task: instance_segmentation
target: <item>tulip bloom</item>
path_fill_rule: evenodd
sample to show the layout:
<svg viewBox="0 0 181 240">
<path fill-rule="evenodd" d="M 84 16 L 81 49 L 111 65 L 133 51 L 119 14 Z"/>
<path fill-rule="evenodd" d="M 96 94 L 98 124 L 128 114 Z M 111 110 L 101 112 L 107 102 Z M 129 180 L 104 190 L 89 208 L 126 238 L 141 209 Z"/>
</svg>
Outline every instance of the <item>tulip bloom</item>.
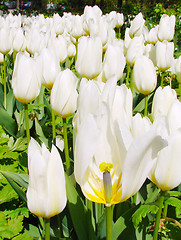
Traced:
<svg viewBox="0 0 181 240">
<path fill-rule="evenodd" d="M 88 114 L 86 119 L 81 124 L 78 130 L 75 145 L 75 153 L 74 168 L 75 178 L 82 190 L 85 197 L 94 202 L 106 204 L 104 205 L 109 206 L 126 200 L 133 195 L 140 189 L 152 167 L 154 162 L 153 160 L 156 156 L 158 151 L 162 148 L 164 144 L 161 138 L 157 135 L 155 130 L 151 128 L 147 132 L 148 124 L 142 124 L 142 118 L 138 119 L 133 126 L 138 127 L 138 122 L 142 129 L 145 125 L 145 132 L 138 136 L 138 131 L 133 137 L 132 131 L 119 121 L 112 121 L 109 108 L 104 103 L 99 110 L 98 116 L 94 116 L 93 114 Z"/>
<path fill-rule="evenodd" d="M 60 72 L 56 79 L 51 92 L 51 100 L 50 98 L 52 108 L 57 115 L 62 117 L 65 118 L 71 115 L 75 112 L 77 105 L 77 100 L 78 94 L 76 89 L 78 81 L 77 77 L 74 74 L 70 69 L 63 70 L 65 71 Z"/>
<path fill-rule="evenodd" d="M 144 44 L 144 40 L 142 35 L 138 37 L 135 37 L 129 41 L 128 47 L 126 53 L 126 60 L 127 64 L 130 64 L 128 65 L 133 66 L 137 58 L 143 55 L 144 49 L 145 48 Z"/>
<path fill-rule="evenodd" d="M 15 52 L 24 51 L 26 47 L 25 39 L 26 41 L 23 31 L 23 29 L 21 28 L 15 29 L 15 28 L 12 30 L 13 32 L 12 44 L 12 48 Z"/>
<path fill-rule="evenodd" d="M 181 102 L 176 99 L 172 101 L 166 114 L 159 117 L 155 120 L 155 124 L 161 122 L 162 122 L 161 126 L 162 126 L 159 130 L 164 138 L 168 141 L 168 146 L 158 152 L 157 158 L 153 167 L 149 175 L 150 180 L 154 183 L 163 191 L 170 190 L 178 186 L 181 182 L 181 163 L 180 158 L 181 150 L 180 146 L 181 140 L 181 121 L 180 123 L 181 115 Z"/>
<path fill-rule="evenodd" d="M 137 58 L 134 65 L 133 70 L 133 82 L 134 86 L 138 92 L 143 93 L 141 94 L 147 95 L 152 92 L 155 88 L 157 83 L 157 79 L 156 70 L 151 60 L 145 56 L 140 56 L 142 57 Z"/>
<path fill-rule="evenodd" d="M 154 121 L 157 117 L 163 116 L 165 116 L 167 115 L 170 108 L 173 102 L 173 101 L 177 99 L 177 95 L 176 91 L 169 86 L 167 86 L 163 88 L 159 86 L 155 92 L 152 104 L 152 117 Z"/>
<path fill-rule="evenodd" d="M 143 16 L 141 12 L 137 15 L 136 16 L 131 23 L 131 26 L 129 32 L 130 37 L 133 38 L 136 36 L 140 36 L 142 33 L 143 28 L 145 21 L 143 18 Z"/>
<path fill-rule="evenodd" d="M 92 79 L 98 76 L 100 73 L 102 69 L 102 43 L 100 37 L 89 38 L 84 36 L 82 37 L 81 37 L 79 42 L 78 45 L 77 59 L 76 62 L 75 67 L 77 71 L 81 76 L 86 78 L 88 79 Z"/>
<path fill-rule="evenodd" d="M 110 78 L 115 74 L 117 78 L 117 82 L 122 77 L 124 69 L 126 64 L 126 60 L 123 53 L 122 49 L 120 47 L 111 45 L 109 44 L 106 51 L 103 64 L 102 80 L 105 82 L 106 81 Z"/>
<path fill-rule="evenodd" d="M 49 45 L 50 45 L 50 49 L 52 45 L 53 49 L 53 50 L 55 54 L 60 61 L 61 64 L 64 63 L 68 55 L 68 43 L 64 36 L 62 35 L 57 36 L 59 37 L 52 38 Z"/>
<path fill-rule="evenodd" d="M 161 41 L 168 40 L 166 41 L 171 41 L 173 39 L 175 31 L 175 25 L 176 19 L 174 15 L 170 16 L 170 18 L 167 14 L 163 14 L 160 20 L 158 32 L 158 39 Z"/>
<path fill-rule="evenodd" d="M 161 150 L 158 154 L 157 160 L 151 171 L 149 175 L 150 180 L 156 185 L 163 191 L 170 190 L 176 187 L 180 184 L 181 184 L 181 173 L 180 175 L 181 169 L 181 163 L 180 159 L 181 153 L 181 149 L 180 145 L 181 141 L 181 131 L 177 131 L 177 132 L 170 135 L 167 140 L 168 140 L 168 146 Z"/>
<path fill-rule="evenodd" d="M 162 42 L 158 41 L 156 44 L 156 63 L 158 68 L 162 71 L 168 70 L 172 65 L 173 63 L 174 47 L 174 43 L 172 42 L 168 42 L 165 40 Z"/>
<path fill-rule="evenodd" d="M 52 49 L 48 48 L 43 48 L 39 56 L 40 61 L 42 65 L 42 72 L 43 76 L 42 81 L 42 85 L 50 89 L 51 89 L 55 80 L 57 76 L 61 70 L 59 62 L 59 60 L 56 56 L 55 52 Z"/>
<path fill-rule="evenodd" d="M 174 60 L 174 67 L 173 65 L 174 69 L 174 74 L 176 74 L 178 83 L 181 84 L 181 55 L 179 58 Z"/>
<path fill-rule="evenodd" d="M 27 204 L 30 211 L 36 215 L 42 217 L 46 218 L 50 218 L 62 212 L 66 205 L 67 200 L 66 195 L 65 182 L 64 171 L 62 161 L 57 149 L 53 144 L 50 153 L 43 142 L 42 148 L 32 137 L 28 147 L 28 161 L 29 179 L 29 183 L 26 195 L 27 197 Z"/>
<path fill-rule="evenodd" d="M 6 22 L 0 30 L 0 52 L 5 55 L 6 54 L 8 54 L 12 47 L 12 37 L 10 33 L 9 26 Z"/>
<path fill-rule="evenodd" d="M 38 96 L 40 92 L 41 82 L 41 73 L 42 75 L 41 69 L 38 64 L 37 59 L 34 59 L 22 53 L 18 53 L 16 56 L 15 63 L 13 71 L 12 79 L 12 83 L 13 93 L 16 99 L 21 102 L 25 104 L 27 104 L 32 101 Z"/>
</svg>

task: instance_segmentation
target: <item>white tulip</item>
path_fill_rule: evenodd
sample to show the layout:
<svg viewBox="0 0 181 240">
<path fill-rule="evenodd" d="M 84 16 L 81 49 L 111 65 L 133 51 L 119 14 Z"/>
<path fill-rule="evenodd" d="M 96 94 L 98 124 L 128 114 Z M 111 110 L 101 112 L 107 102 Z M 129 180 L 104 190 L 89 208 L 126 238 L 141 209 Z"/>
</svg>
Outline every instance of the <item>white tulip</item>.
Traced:
<svg viewBox="0 0 181 240">
<path fill-rule="evenodd" d="M 71 115 L 76 111 L 77 105 L 77 100 L 78 94 L 76 89 L 78 81 L 78 79 L 75 75 L 70 69 L 63 70 L 65 71 L 60 72 L 55 81 L 51 92 L 50 103 L 51 101 L 51 106 L 54 111 L 57 115 L 62 117 L 65 118 Z"/>
<path fill-rule="evenodd" d="M 63 166 L 61 158 L 55 146 L 53 145 L 50 153 L 43 142 L 42 148 L 32 137 L 28 147 L 28 161 L 29 179 L 29 183 L 26 195 L 27 197 L 27 204 L 30 211 L 39 217 L 50 218 L 62 212 L 66 205 L 67 200 L 66 196 L 65 179 Z"/>
<path fill-rule="evenodd" d="M 15 63 L 13 71 L 12 79 L 12 83 L 13 93 L 16 99 L 25 104 L 26 104 L 32 101 L 38 96 L 40 92 L 41 82 L 41 77 L 42 75 L 41 68 L 38 63 L 37 59 L 34 59 L 22 53 L 18 53 L 16 56 Z"/>
<path fill-rule="evenodd" d="M 134 65 L 133 70 L 133 77 L 132 75 L 133 81 L 134 87 L 135 87 L 137 91 L 145 95 L 147 95 L 152 92 L 155 88 L 157 84 L 157 79 L 156 70 L 151 60 L 145 56 L 140 56 L 142 57 L 137 58 Z"/>
</svg>

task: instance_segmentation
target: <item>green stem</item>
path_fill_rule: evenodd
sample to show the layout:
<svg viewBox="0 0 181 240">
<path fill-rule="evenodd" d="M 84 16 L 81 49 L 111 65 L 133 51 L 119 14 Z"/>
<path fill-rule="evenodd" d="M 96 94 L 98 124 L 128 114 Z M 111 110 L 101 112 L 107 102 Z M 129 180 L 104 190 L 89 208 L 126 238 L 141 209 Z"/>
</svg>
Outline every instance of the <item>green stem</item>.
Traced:
<svg viewBox="0 0 181 240">
<path fill-rule="evenodd" d="M 70 168 L 69 153 L 68 144 L 67 129 L 67 123 L 66 118 L 63 118 L 63 127 L 64 143 L 65 158 L 66 162 L 66 171 L 69 176 L 70 174 Z"/>
<path fill-rule="evenodd" d="M 165 219 L 167 215 L 168 205 L 169 204 L 165 204 L 164 206 L 163 213 Z"/>
<path fill-rule="evenodd" d="M 50 240 L 50 218 L 48 219 L 45 218 L 45 240 Z"/>
<path fill-rule="evenodd" d="M 6 84 L 6 57 L 4 54 L 4 107 L 6 110 L 6 97 L 7 93 Z"/>
<path fill-rule="evenodd" d="M 133 78 L 132 77 L 133 71 L 132 67 L 131 69 L 130 72 L 131 70 L 130 83 L 130 87 L 132 94 L 133 92 Z"/>
<path fill-rule="evenodd" d="M 105 209 L 106 207 L 106 240 L 112 240 L 112 224 L 113 214 L 113 210 L 112 206 L 108 207 L 106 205 Z"/>
<path fill-rule="evenodd" d="M 161 83 L 160 84 L 163 89 L 163 87 L 164 76 L 164 72 L 162 72 L 161 75 Z"/>
<path fill-rule="evenodd" d="M 181 84 L 179 84 L 179 94 L 180 92 L 179 100 L 181 100 Z"/>
<path fill-rule="evenodd" d="M 153 240 L 157 240 L 158 239 L 158 235 L 159 227 L 161 216 L 162 210 L 164 199 L 164 192 L 161 191 L 159 198 L 158 205 L 159 209 L 156 216 L 156 220 L 154 229 Z"/>
<path fill-rule="evenodd" d="M 24 104 L 25 112 L 25 121 L 26 131 L 27 141 L 29 145 L 30 139 L 30 135 L 29 124 L 28 109 L 28 104 Z"/>
<path fill-rule="evenodd" d="M 148 108 L 148 95 L 146 95 L 145 98 L 145 103 L 144 116 L 147 116 Z"/>
<path fill-rule="evenodd" d="M 56 143 L 56 134 L 55 121 L 55 114 L 52 108 L 52 139 L 54 146 Z"/>
<path fill-rule="evenodd" d="M 58 224 L 59 228 L 60 238 L 63 236 L 63 232 L 61 222 L 60 214 L 58 214 L 57 217 Z"/>
<path fill-rule="evenodd" d="M 130 65 L 128 65 L 127 72 L 126 82 L 126 86 L 129 87 L 129 81 L 130 69 L 131 69 Z"/>
<path fill-rule="evenodd" d="M 88 216 L 88 222 L 87 220 L 88 224 L 88 228 L 89 236 L 89 240 L 93 240 L 94 238 L 93 239 L 92 224 L 92 202 L 89 200 L 87 200 L 87 204 Z"/>
</svg>

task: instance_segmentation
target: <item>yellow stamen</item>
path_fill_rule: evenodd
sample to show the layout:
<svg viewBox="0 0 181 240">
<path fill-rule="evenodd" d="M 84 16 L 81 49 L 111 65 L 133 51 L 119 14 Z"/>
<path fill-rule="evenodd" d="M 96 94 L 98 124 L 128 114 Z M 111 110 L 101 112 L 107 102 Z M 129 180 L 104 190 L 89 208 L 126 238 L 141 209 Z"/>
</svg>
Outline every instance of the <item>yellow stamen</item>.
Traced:
<svg viewBox="0 0 181 240">
<path fill-rule="evenodd" d="M 111 163 L 106 163 L 104 162 L 100 164 L 99 167 L 100 171 L 104 173 L 105 172 L 111 172 L 109 171 L 113 168 L 113 164 Z"/>
</svg>

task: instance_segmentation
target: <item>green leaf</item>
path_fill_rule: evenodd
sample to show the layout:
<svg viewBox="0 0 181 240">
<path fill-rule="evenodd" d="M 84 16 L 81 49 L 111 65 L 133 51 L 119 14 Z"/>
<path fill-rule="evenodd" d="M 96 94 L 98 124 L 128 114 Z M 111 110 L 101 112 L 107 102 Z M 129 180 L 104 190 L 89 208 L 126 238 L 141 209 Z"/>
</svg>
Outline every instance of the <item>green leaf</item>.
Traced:
<svg viewBox="0 0 181 240">
<path fill-rule="evenodd" d="M 82 200 L 78 194 L 71 181 L 68 175 L 66 174 L 65 173 L 66 184 L 67 200 L 67 204 L 70 214 L 73 224 L 75 231 L 79 240 L 83 240 L 88 239 L 88 227 L 86 215 L 86 208 Z"/>
<path fill-rule="evenodd" d="M 169 195 L 172 197 L 180 197 L 181 196 L 181 192 L 177 191 L 168 191 Z"/>
<path fill-rule="evenodd" d="M 7 95 L 7 104 L 8 102 L 7 106 L 7 110 L 8 114 L 12 117 L 14 111 L 15 99 L 14 94 L 13 96 L 13 92 L 14 91 L 10 90 Z"/>
<path fill-rule="evenodd" d="M 11 172 L 8 172 L 0 171 L 1 173 L 7 180 L 14 190 L 15 190 L 22 200 L 26 202 L 26 195 L 24 191 L 20 188 L 20 186 L 26 188 L 27 188 L 27 182 L 25 182 L 23 178 L 22 178 L 20 174 L 15 173 Z"/>
<path fill-rule="evenodd" d="M 19 137 L 21 138 L 18 138 L 14 144 L 10 149 L 10 151 L 24 151 L 27 147 L 27 138 Z"/>
<path fill-rule="evenodd" d="M 24 239 L 29 240 L 33 240 L 34 238 L 27 233 L 22 233 L 24 234 L 21 234 L 13 238 L 12 240 L 26 240 Z"/>
<path fill-rule="evenodd" d="M 127 211 L 121 216 L 119 217 L 113 226 L 113 235 L 112 239 L 115 240 L 117 240 L 120 235 L 121 235 L 121 239 L 133 239 L 132 237 L 135 233 L 134 234 L 135 230 L 133 227 L 133 225 L 131 219 L 132 214 L 137 210 L 139 206 L 138 205 L 131 208 Z M 124 238 L 125 237 L 127 238 Z"/>
<path fill-rule="evenodd" d="M 0 213 L 0 236 L 4 239 L 11 239 L 22 231 L 23 227 L 23 216 L 19 216 L 16 218 L 10 219 L 12 218 L 7 218 L 5 214 L 4 213 Z"/>
<path fill-rule="evenodd" d="M 48 148 L 48 139 L 45 137 L 41 126 L 37 119 L 35 117 L 35 125 L 36 133 L 39 137 L 42 142 L 44 142 L 44 143 Z"/>
<path fill-rule="evenodd" d="M 170 205 L 177 208 L 181 209 L 181 200 L 177 198 L 173 197 L 168 198 L 165 202 L 165 204 Z"/>
<path fill-rule="evenodd" d="M 7 111 L 2 108 L 0 108 L 0 123 L 5 130 L 10 134 L 14 136 L 16 135 L 17 131 L 17 125 L 14 119 L 9 115 Z"/>
<path fill-rule="evenodd" d="M 132 219 L 133 223 L 135 228 L 137 228 L 137 226 L 138 226 L 141 221 L 142 223 L 142 219 L 145 218 L 148 213 L 156 214 L 159 208 L 157 207 L 159 206 L 149 204 L 147 205 L 146 203 L 145 205 L 141 205 L 138 210 L 135 210 L 137 211 L 133 214 Z"/>
<path fill-rule="evenodd" d="M 169 236 L 170 238 L 168 239 L 180 240 L 181 238 L 181 228 L 180 228 L 175 224 L 171 222 L 166 225 L 167 229 L 171 230 L 169 232 Z"/>
</svg>

